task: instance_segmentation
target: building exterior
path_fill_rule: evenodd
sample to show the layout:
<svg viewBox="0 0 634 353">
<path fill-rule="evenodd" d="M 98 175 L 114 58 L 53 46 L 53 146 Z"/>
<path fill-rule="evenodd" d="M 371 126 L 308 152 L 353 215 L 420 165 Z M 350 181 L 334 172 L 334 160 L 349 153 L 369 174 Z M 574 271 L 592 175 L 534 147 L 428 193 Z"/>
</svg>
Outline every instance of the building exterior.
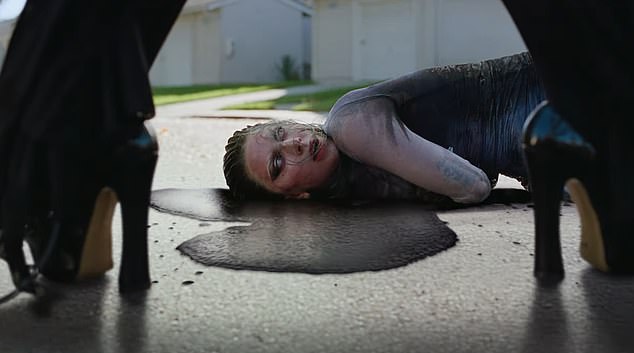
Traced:
<svg viewBox="0 0 634 353">
<path fill-rule="evenodd" d="M 314 0 L 312 78 L 318 81 L 353 80 L 376 80 L 389 78 L 430 66 L 471 62 L 515 53 L 527 50 L 511 18 L 500 0 Z"/>
<path fill-rule="evenodd" d="M 2 65 L 16 21 L 19 14 L 22 10 L 25 4 L 26 0 L 0 0 L 0 69 Z"/>
<path fill-rule="evenodd" d="M 283 56 L 288 55 L 296 63 L 298 72 L 302 71 L 303 66 L 309 65 L 311 60 L 310 27 L 312 8 L 303 1 L 291 0 L 189 0 L 175 24 L 150 73 L 150 78 L 153 85 L 182 85 L 237 82 L 272 82 L 282 79 L 276 65 L 280 64 Z"/>
<path fill-rule="evenodd" d="M 14 18 L 13 20 L 0 21 L 0 69 L 2 66 L 11 35 L 16 22 Z"/>
<path fill-rule="evenodd" d="M 313 79 L 320 82 L 339 81 L 380 80 L 431 66 L 471 62 L 515 53 L 526 50 L 515 26 L 500 0 L 188 0 L 155 62 L 149 75 L 153 85 L 183 85 L 238 82 L 272 82 L 282 79 L 278 68 L 283 56 L 291 57 L 300 73 L 308 69 Z M 16 20 L 0 21 L 0 64 L 1 64 Z"/>
</svg>

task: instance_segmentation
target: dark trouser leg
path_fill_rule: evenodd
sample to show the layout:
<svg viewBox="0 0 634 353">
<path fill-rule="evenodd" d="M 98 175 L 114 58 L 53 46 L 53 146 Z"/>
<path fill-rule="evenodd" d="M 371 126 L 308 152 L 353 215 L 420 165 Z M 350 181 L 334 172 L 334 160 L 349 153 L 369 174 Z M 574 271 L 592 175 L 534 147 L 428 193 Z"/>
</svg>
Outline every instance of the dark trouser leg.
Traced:
<svg viewBox="0 0 634 353">
<path fill-rule="evenodd" d="M 582 178 L 600 222 L 607 260 L 611 270 L 633 271 L 634 267 L 630 254 L 634 250 L 633 223 L 627 205 L 634 197 L 634 186 L 628 179 L 634 171 L 634 145 L 631 135 L 634 126 L 632 118 L 634 111 L 631 106 L 634 96 L 634 1 L 549 0 L 503 0 L 518 28 L 533 58 L 536 68 L 542 79 L 550 103 L 579 133 L 597 149 L 597 158 Z"/>
<path fill-rule="evenodd" d="M 610 120 L 621 119 L 628 112 L 627 105 L 634 97 L 634 1 L 564 0 L 503 0 L 530 52 L 538 72 L 544 84 L 549 101 L 557 111 L 569 120 L 572 125 L 589 139 L 594 140 L 598 116 L 605 115 L 602 119 Z"/>
</svg>

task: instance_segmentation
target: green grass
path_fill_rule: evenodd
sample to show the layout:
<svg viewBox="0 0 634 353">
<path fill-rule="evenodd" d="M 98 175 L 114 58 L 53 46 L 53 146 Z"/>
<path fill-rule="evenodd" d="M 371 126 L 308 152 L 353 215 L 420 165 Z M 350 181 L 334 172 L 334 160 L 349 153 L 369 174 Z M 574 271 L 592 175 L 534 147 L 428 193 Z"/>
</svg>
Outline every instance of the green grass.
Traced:
<svg viewBox="0 0 634 353">
<path fill-rule="evenodd" d="M 259 91 L 268 89 L 283 88 L 295 86 L 312 84 L 312 81 L 286 81 L 284 82 L 265 84 L 233 84 L 211 85 L 200 85 L 172 87 L 153 87 L 153 91 L 154 101 L 156 105 L 161 105 L 223 96 L 244 93 Z"/>
<path fill-rule="evenodd" d="M 236 109 L 241 110 L 270 110 L 275 109 L 275 101 L 271 100 L 269 101 L 263 101 L 247 103 L 239 104 L 225 107 L 220 109 L 225 110 L 232 110 Z"/>
<path fill-rule="evenodd" d="M 367 86 L 371 83 L 358 84 L 358 85 L 342 87 L 326 91 L 309 94 L 285 96 L 275 100 L 241 104 L 230 106 L 223 108 L 228 110 L 235 109 L 243 109 L 247 110 L 260 109 L 274 109 L 279 106 L 283 106 L 287 109 L 299 111 L 329 111 L 336 101 L 344 94 L 354 89 Z"/>
</svg>

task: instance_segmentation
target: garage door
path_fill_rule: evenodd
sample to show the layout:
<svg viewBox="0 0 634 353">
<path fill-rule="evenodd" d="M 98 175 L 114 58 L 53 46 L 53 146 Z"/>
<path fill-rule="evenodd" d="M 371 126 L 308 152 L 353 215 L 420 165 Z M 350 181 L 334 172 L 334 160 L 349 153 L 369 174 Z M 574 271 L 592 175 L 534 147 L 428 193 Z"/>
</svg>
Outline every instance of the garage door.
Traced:
<svg viewBox="0 0 634 353">
<path fill-rule="evenodd" d="M 526 50 L 522 40 L 510 16 L 500 0 L 438 0 L 437 15 L 436 64 L 450 64 L 479 61 L 483 59 L 497 57 L 515 53 Z"/>
<path fill-rule="evenodd" d="M 415 70 L 416 61 L 414 32 L 415 28 L 414 15 L 412 9 L 412 0 L 392 0 L 388 1 L 359 1 L 354 8 L 355 29 L 354 42 L 356 47 L 354 53 L 354 67 L 355 79 L 383 79 L 397 76 Z"/>
</svg>

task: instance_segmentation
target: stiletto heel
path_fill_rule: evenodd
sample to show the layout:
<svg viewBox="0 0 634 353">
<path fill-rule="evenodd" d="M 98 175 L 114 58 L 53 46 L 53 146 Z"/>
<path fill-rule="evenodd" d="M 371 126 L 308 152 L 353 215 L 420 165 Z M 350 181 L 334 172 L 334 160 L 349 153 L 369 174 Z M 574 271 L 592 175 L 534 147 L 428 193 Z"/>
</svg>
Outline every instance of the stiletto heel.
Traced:
<svg viewBox="0 0 634 353">
<path fill-rule="evenodd" d="M 116 170 L 113 176 L 113 186 L 120 199 L 123 230 L 123 240 L 119 282 L 120 291 L 125 292 L 146 289 L 150 286 L 147 239 L 147 225 L 152 181 L 157 159 L 158 144 L 152 130 L 146 130 L 135 139 L 130 141 L 127 147 L 116 157 L 120 169 Z"/>
<path fill-rule="evenodd" d="M 559 227 L 560 202 L 562 197 L 564 184 L 564 177 L 558 167 L 558 161 L 554 158 L 540 158 L 539 149 L 525 149 L 525 156 L 528 167 L 534 206 L 535 234 L 535 254 L 534 275 L 539 278 L 556 280 L 563 277 L 564 271 L 561 252 Z"/>
<path fill-rule="evenodd" d="M 546 102 L 542 102 L 530 115 L 524 127 L 524 136 L 523 145 L 525 160 L 527 165 L 534 204 L 535 230 L 535 258 L 534 273 L 536 277 L 545 280 L 558 280 L 563 278 L 564 270 L 561 253 L 559 227 L 560 203 L 562 199 L 564 185 L 568 179 L 586 174 L 585 170 L 596 154 L 594 148 L 590 145 L 565 122 Z"/>
</svg>

